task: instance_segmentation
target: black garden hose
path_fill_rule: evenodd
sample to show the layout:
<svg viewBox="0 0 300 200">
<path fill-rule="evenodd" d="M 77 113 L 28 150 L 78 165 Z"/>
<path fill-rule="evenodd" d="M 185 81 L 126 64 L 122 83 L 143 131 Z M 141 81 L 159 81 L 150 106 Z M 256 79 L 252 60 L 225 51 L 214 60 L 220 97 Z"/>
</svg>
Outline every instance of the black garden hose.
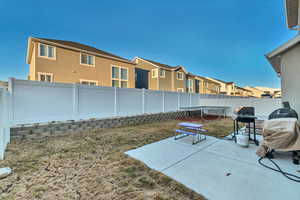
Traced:
<svg viewBox="0 0 300 200">
<path fill-rule="evenodd" d="M 293 174 L 288 173 L 283 171 L 279 166 L 279 165 L 275 163 L 272 159 L 265 157 L 261 157 L 258 161 L 260 165 L 261 165 L 269 169 L 280 173 L 285 177 L 292 181 L 300 183 L 300 177 Z M 272 168 L 272 167 L 265 165 L 267 164 L 262 163 L 262 160 L 266 158 L 270 160 L 269 161 L 277 168 Z"/>
</svg>

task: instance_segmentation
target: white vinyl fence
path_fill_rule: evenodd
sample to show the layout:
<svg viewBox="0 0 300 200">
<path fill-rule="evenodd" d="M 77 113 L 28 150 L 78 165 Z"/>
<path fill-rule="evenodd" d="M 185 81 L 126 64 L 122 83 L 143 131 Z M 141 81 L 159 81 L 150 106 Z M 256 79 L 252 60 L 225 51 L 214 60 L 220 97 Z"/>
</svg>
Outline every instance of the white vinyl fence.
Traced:
<svg viewBox="0 0 300 200">
<path fill-rule="evenodd" d="M 9 127 L 19 124 L 37 123 L 55 121 L 76 120 L 94 118 L 102 118 L 120 116 L 125 116 L 165 112 L 176 111 L 181 107 L 200 106 L 229 106 L 231 109 L 228 114 L 230 115 L 234 109 L 240 106 L 255 106 L 257 115 L 267 115 L 277 108 L 281 107 L 281 99 L 260 99 L 235 97 L 220 95 L 210 95 L 157 91 L 139 89 L 90 86 L 74 84 L 50 83 L 11 79 L 9 81 L 9 93 L 5 89 L 1 89 L 0 110 L 1 121 L 0 128 L 1 133 L 0 138 L 1 144 L 0 151 L 0 155 L 9 140 Z"/>
<path fill-rule="evenodd" d="M 0 160 L 3 160 L 4 158 L 4 152 L 8 143 L 9 143 L 10 139 L 10 134 L 9 115 L 9 111 L 8 113 L 9 107 L 9 94 L 6 88 L 1 88 L 0 86 Z"/>
</svg>

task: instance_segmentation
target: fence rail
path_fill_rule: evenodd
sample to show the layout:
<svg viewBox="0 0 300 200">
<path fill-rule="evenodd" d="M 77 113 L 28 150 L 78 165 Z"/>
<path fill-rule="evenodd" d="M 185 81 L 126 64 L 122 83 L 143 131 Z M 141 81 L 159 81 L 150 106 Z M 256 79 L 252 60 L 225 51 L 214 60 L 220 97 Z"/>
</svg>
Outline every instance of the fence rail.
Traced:
<svg viewBox="0 0 300 200">
<path fill-rule="evenodd" d="M 180 107 L 203 106 L 228 106 L 232 108 L 228 114 L 230 115 L 233 109 L 240 106 L 252 106 L 256 108 L 256 115 L 264 115 L 268 114 L 275 109 L 281 106 L 281 99 L 263 99 L 236 97 L 232 96 L 183 93 L 140 89 L 91 86 L 76 84 L 50 83 L 29 81 L 25 80 L 17 80 L 13 78 L 9 80 L 9 91 L 4 88 L 0 89 L 0 113 L 1 119 L 0 130 L 0 155 L 3 159 L 3 153 L 6 145 L 9 140 L 9 127 L 14 125 L 55 121 L 76 120 L 94 118 L 102 118 L 118 116 L 126 116 L 155 113 L 177 111 Z"/>
</svg>

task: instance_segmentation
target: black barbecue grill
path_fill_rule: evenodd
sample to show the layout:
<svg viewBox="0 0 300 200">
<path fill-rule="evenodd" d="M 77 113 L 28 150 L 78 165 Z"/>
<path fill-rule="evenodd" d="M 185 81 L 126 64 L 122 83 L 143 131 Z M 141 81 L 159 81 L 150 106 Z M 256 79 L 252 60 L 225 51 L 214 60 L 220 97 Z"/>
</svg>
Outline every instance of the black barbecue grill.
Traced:
<svg viewBox="0 0 300 200">
<path fill-rule="evenodd" d="M 248 127 L 249 140 L 254 141 L 256 145 L 258 145 L 258 141 L 256 139 L 256 134 L 255 119 L 256 121 L 257 117 L 255 117 L 255 111 L 254 107 L 241 107 L 237 109 L 234 112 L 235 115 L 233 124 L 234 126 L 234 139 L 236 142 L 236 135 L 239 134 L 239 122 L 246 123 L 248 123 L 249 126 Z M 251 135 L 251 123 L 253 123 L 253 129 L 254 137 L 252 140 Z"/>
</svg>

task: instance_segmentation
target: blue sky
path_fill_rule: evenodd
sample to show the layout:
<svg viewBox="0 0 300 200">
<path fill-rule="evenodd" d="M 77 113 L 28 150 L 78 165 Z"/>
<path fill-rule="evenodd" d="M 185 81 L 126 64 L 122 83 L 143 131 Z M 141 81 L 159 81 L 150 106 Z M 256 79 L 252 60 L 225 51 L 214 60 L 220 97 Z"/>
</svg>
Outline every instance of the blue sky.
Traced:
<svg viewBox="0 0 300 200">
<path fill-rule="evenodd" d="M 208 1 L 196 0 L 183 1 L 169 0 L 160 1 L 156 0 L 148 1 L 144 0 L 94 1 L 65 1 L 61 0 L 41 1 L 32 1 L 0 0 L 0 36 L 1 40 L 0 49 L 0 80 L 5 80 L 9 77 L 13 77 L 25 79 L 28 73 L 28 66 L 25 61 L 28 36 L 51 38 L 81 42 L 126 58 L 131 59 L 136 56 L 143 57 L 172 65 L 184 65 L 190 71 L 196 74 L 218 78 L 227 81 L 233 81 L 242 86 L 248 85 L 259 86 L 280 87 L 280 82 L 264 55 L 292 37 L 297 33 L 287 29 L 284 14 L 284 0 L 278 0 L 212 0 Z"/>
</svg>

